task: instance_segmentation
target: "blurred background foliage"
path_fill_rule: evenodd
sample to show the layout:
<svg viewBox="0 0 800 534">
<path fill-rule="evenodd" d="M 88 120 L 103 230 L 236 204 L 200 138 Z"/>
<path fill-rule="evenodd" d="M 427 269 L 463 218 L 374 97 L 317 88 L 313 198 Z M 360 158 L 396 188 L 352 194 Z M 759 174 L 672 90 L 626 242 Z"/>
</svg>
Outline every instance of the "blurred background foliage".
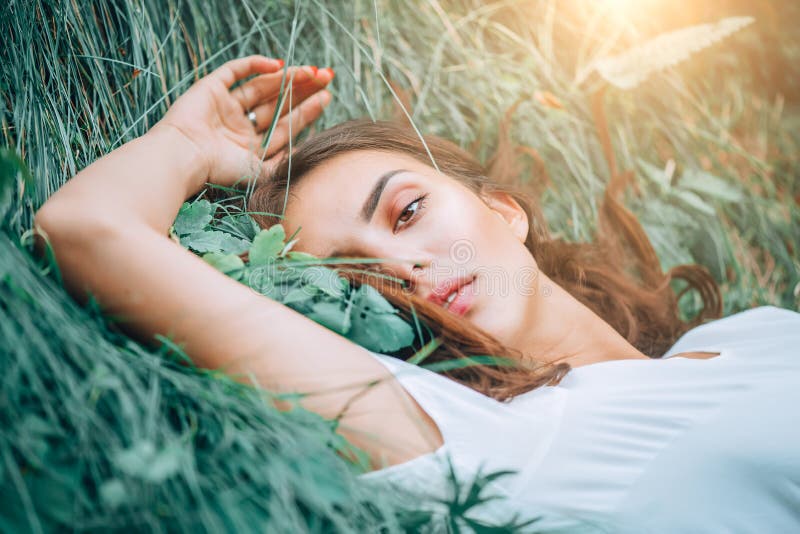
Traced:
<svg viewBox="0 0 800 534">
<path fill-rule="evenodd" d="M 364 490 L 335 451 L 345 448 L 328 423 L 299 410 L 282 415 L 267 407 L 260 395 L 219 375 L 181 365 L 177 348 L 169 357 L 130 341 L 103 321 L 95 306 L 78 308 L 57 285 L 57 271 L 29 256 L 32 214 L 50 194 L 84 166 L 147 130 L 193 81 L 228 59 L 254 52 L 335 69 L 334 98 L 319 127 L 360 116 L 405 118 L 400 102 L 419 129 L 455 140 L 489 162 L 498 148 L 521 155 L 518 169 L 493 169 L 520 175 L 541 202 L 553 234 L 573 241 L 592 238 L 598 201 L 610 177 L 593 105 L 600 93 L 619 171 L 631 171 L 625 202 L 641 219 L 665 267 L 690 261 L 706 265 L 723 287 L 726 314 L 764 303 L 797 309 L 800 302 L 800 189 L 798 153 L 800 142 L 800 4 L 792 0 L 710 0 L 688 4 L 654 0 L 507 0 L 499 1 L 389 0 L 333 2 L 314 0 L 203 1 L 173 0 L 11 0 L 0 6 L 0 122 L 3 144 L 28 164 L 33 180 L 28 182 L 17 164 L 4 163 L 0 199 L 5 234 L 0 239 L 0 354 L 4 366 L 0 444 L 0 530 L 46 530 L 72 524 L 77 530 L 144 529 L 261 530 L 266 523 L 275 531 L 408 529 L 421 516 L 402 514 L 383 495 Z M 659 34 L 732 16 L 753 16 L 753 24 L 626 91 L 609 85 L 595 70 L 596 60 L 621 53 Z M 688 314 L 696 304 L 690 295 L 681 301 Z"/>
</svg>

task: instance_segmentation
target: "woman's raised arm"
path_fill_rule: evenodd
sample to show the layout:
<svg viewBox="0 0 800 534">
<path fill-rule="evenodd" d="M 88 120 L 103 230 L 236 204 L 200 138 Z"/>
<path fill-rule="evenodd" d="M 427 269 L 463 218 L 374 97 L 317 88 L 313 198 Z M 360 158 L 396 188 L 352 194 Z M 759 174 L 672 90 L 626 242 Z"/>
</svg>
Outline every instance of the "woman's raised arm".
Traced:
<svg viewBox="0 0 800 534">
<path fill-rule="evenodd" d="M 184 346 L 185 351 L 199 366 L 252 375 L 261 385 L 275 391 L 330 392 L 304 398 L 303 406 L 328 418 L 338 415 L 367 383 L 381 381 L 351 403 L 340 423 L 341 433 L 370 454 L 375 465 L 400 462 L 438 448 L 442 441 L 432 421 L 381 365 L 358 346 L 283 305 L 258 294 L 221 273 L 169 239 L 167 233 L 183 201 L 200 190 L 206 182 L 230 186 L 243 176 L 262 173 L 278 156 L 290 136 L 318 117 L 331 97 L 325 88 L 333 72 L 305 67 L 287 69 L 288 77 L 293 77 L 293 112 L 280 118 L 263 161 L 256 152 L 262 139 L 245 113 L 254 110 L 258 131 L 266 129 L 274 116 L 283 75 L 281 63 L 258 55 L 230 61 L 192 86 L 148 133 L 118 148 L 79 173 L 49 199 L 36 214 L 36 225 L 49 239 L 67 288 L 80 299 L 89 291 L 104 308 L 144 341 L 157 334 L 167 335 Z M 256 77 L 230 92 L 231 85 L 256 73 Z"/>
</svg>

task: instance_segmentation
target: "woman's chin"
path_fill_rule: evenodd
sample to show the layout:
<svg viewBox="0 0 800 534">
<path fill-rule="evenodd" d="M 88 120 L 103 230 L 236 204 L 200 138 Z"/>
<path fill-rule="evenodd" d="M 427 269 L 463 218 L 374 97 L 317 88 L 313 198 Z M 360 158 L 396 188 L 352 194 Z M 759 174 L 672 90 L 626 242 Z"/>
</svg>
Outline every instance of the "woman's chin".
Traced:
<svg viewBox="0 0 800 534">
<path fill-rule="evenodd" d="M 509 344 L 511 340 L 517 339 L 520 334 L 520 329 L 529 327 L 518 322 L 524 317 L 523 312 L 515 306 L 516 302 L 500 298 L 493 298 L 482 295 L 482 299 L 476 299 L 476 306 L 464 317 L 490 335 L 505 344 Z"/>
</svg>

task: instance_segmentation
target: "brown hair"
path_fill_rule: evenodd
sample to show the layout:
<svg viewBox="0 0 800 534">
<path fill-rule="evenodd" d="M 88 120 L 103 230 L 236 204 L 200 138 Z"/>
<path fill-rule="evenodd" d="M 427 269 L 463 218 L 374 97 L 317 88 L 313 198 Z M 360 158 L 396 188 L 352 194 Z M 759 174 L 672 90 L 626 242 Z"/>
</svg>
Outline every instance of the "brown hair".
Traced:
<svg viewBox="0 0 800 534">
<path fill-rule="evenodd" d="M 638 220 L 618 201 L 623 186 L 614 179 L 606 189 L 600 209 L 598 228 L 594 242 L 574 243 L 552 238 L 536 201 L 513 184 L 520 178 L 508 170 L 516 168 L 511 159 L 516 157 L 506 143 L 501 143 L 488 171 L 474 157 L 451 142 L 432 136 L 424 136 L 424 145 L 414 130 L 398 123 L 357 120 L 344 123 L 315 135 L 298 146 L 291 158 L 283 161 L 269 178 L 255 189 L 249 203 L 250 211 L 281 213 L 287 189 L 320 164 L 340 154 L 362 150 L 372 150 L 406 154 L 429 166 L 432 157 L 440 171 L 464 184 L 477 193 L 483 190 L 506 191 L 518 201 L 528 215 L 530 229 L 525 242 L 542 272 L 608 323 L 640 351 L 652 357 L 660 357 L 685 331 L 708 318 L 721 316 L 721 299 L 718 286 L 705 269 L 696 265 L 681 265 L 664 274 L 652 246 Z M 404 290 L 400 284 L 373 284 L 409 320 L 415 312 L 440 344 L 424 361 L 431 363 L 479 355 L 491 355 L 514 361 L 514 365 L 479 364 L 445 371 L 445 375 L 496 399 L 505 400 L 543 385 L 557 383 L 569 370 L 569 364 L 525 364 L 517 351 L 509 348 L 465 319 Z M 678 297 L 669 284 L 678 277 L 689 283 L 684 291 L 695 288 L 703 300 L 703 310 L 688 324 L 679 317 Z M 369 283 L 375 273 L 365 269 L 343 269 L 341 273 L 356 283 Z M 256 216 L 257 222 L 265 228 L 280 221 L 277 217 Z M 407 351 L 397 357 L 408 358 L 414 351 Z"/>
</svg>

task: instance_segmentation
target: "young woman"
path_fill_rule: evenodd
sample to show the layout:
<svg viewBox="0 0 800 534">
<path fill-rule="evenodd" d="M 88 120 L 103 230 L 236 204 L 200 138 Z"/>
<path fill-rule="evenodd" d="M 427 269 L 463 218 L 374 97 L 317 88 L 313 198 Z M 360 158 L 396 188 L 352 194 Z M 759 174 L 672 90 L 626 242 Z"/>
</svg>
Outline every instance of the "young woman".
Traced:
<svg viewBox="0 0 800 534">
<path fill-rule="evenodd" d="M 316 135 L 293 152 L 291 164 L 282 156 L 290 137 L 315 119 L 332 98 L 325 88 L 334 75 L 330 70 L 296 66 L 283 71 L 281 62 L 254 55 L 227 63 L 191 87 L 150 131 L 87 167 L 50 198 L 36 215 L 37 228 L 50 240 L 67 287 L 80 298 L 90 292 L 141 339 L 170 334 L 200 366 L 225 369 L 272 390 L 322 392 L 303 399 L 305 407 L 327 417 L 341 416 L 340 432 L 369 453 L 375 470 L 363 479 L 394 482 L 431 503 L 445 491 L 450 468 L 464 482 L 479 473 L 507 469 L 516 474 L 495 479 L 491 488 L 502 497 L 474 512 L 484 521 L 539 518 L 529 529 L 574 531 L 583 528 L 614 532 L 786 532 L 800 529 L 800 428 L 793 407 L 800 401 L 799 314 L 767 306 L 693 328 L 680 321 L 670 280 L 681 277 L 700 292 L 706 305 L 697 322 L 720 315 L 717 287 L 701 267 L 683 266 L 664 274 L 642 230 L 609 189 L 603 201 L 600 238 L 593 244 L 569 244 L 548 238 L 540 213 L 510 188 L 490 181 L 475 159 L 448 142 L 430 137 L 423 142 L 405 128 L 383 123 L 351 122 Z M 281 213 L 288 233 L 299 230 L 296 249 L 320 256 L 383 257 L 377 270 L 403 283 L 376 285 L 401 309 L 413 308 L 443 341 L 428 362 L 475 354 L 502 355 L 518 363 L 513 367 L 475 366 L 439 375 L 398 359 L 367 351 L 288 308 L 228 278 L 166 237 L 181 203 L 209 182 L 230 187 L 249 175 L 262 177 L 250 203 L 253 211 Z M 278 100 L 284 73 L 292 80 L 292 114 Z M 264 154 L 258 148 L 276 112 L 281 115 Z"/>
</svg>

